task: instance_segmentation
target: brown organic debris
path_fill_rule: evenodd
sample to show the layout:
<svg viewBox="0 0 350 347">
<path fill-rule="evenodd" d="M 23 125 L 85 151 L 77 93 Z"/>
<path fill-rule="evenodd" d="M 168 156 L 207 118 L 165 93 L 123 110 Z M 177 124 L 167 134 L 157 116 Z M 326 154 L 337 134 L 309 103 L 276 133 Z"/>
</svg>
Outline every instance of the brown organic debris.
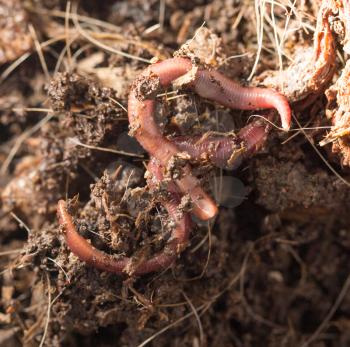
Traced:
<svg viewBox="0 0 350 347">
<path fill-rule="evenodd" d="M 313 48 L 307 47 L 298 48 L 295 53 L 293 63 L 285 70 L 281 72 L 274 72 L 271 77 L 269 72 L 268 77 L 264 79 L 263 84 L 269 87 L 273 87 L 283 92 L 291 102 L 300 102 L 299 108 L 304 108 L 312 102 L 318 95 L 322 94 L 330 82 L 335 71 L 335 59 L 336 55 L 335 44 L 335 39 L 332 32 L 330 21 L 338 12 L 339 5 L 334 1 L 323 0 L 318 14 L 316 28 L 313 39 L 314 41 Z"/>
<path fill-rule="evenodd" d="M 327 90 L 328 103 L 327 116 L 331 119 L 333 126 L 331 130 L 327 135 L 320 143 L 322 146 L 332 142 L 332 150 L 340 155 L 342 164 L 346 166 L 350 166 L 350 62 L 348 61 L 339 78 L 333 86 Z"/>
<path fill-rule="evenodd" d="M 0 3 L 0 64 L 2 64 L 13 60 L 19 57 L 24 53 L 32 49 L 33 41 L 28 29 L 28 16 L 23 6 L 23 1 L 17 0 L 1 0 Z"/>
</svg>

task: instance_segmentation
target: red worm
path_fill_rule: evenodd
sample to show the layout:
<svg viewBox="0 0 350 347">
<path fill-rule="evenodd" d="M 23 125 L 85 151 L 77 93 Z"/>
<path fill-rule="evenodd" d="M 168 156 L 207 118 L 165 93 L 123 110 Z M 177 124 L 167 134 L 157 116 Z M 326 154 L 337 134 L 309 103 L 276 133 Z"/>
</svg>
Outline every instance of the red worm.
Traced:
<svg viewBox="0 0 350 347">
<path fill-rule="evenodd" d="M 175 143 L 164 137 L 154 119 L 156 87 L 151 94 L 150 90 L 158 83 L 162 87 L 167 87 L 176 79 L 190 71 L 193 67 L 191 61 L 186 58 L 172 58 L 152 65 L 145 69 L 138 79 L 134 82 L 129 95 L 128 104 L 128 116 L 131 129 L 136 138 L 149 154 L 157 158 L 162 166 L 166 167 L 169 159 L 178 153 L 179 149 Z M 190 85 L 199 95 L 228 107 L 249 110 L 260 108 L 275 108 L 279 111 L 283 128 L 288 131 L 291 121 L 291 111 L 287 99 L 277 92 L 269 89 L 255 88 L 245 88 L 216 71 L 210 71 L 198 69 Z M 198 179 L 192 175 L 190 167 L 186 166 L 184 170 L 184 177 L 176 182 L 182 193 L 189 194 L 194 204 L 193 213 L 202 220 L 213 218 L 218 211 L 215 203 L 203 190 Z"/>
<path fill-rule="evenodd" d="M 180 151 L 186 152 L 193 160 L 208 160 L 215 166 L 228 169 L 234 169 L 238 167 L 242 161 L 252 154 L 265 143 L 268 132 L 268 127 L 260 121 L 256 121 L 239 130 L 241 131 L 237 134 L 219 135 L 212 134 L 200 136 L 178 136 L 171 139 L 176 145 Z"/>
<path fill-rule="evenodd" d="M 74 224 L 72 217 L 67 210 L 66 201 L 60 200 L 58 204 L 57 212 L 59 220 L 59 224 L 63 226 L 65 230 L 65 236 L 66 242 L 71 251 L 81 260 L 92 266 L 101 270 L 119 274 L 139 275 L 164 269 L 172 263 L 187 244 L 190 230 L 190 216 L 186 213 L 180 215 L 178 209 L 179 200 L 180 201 L 176 186 L 171 183 L 168 186 L 170 198 L 163 203 L 168 212 L 175 222 L 176 226 L 173 231 L 170 239 L 163 251 L 155 255 L 151 258 L 140 263 L 134 263 L 132 258 L 126 257 L 116 258 L 97 249 L 78 233 Z M 161 170 L 155 160 L 151 160 L 148 168 L 153 176 L 149 183 L 150 186 L 155 186 L 162 178 Z"/>
<path fill-rule="evenodd" d="M 246 110 L 265 109 L 274 108 L 279 112 L 283 129 L 287 131 L 289 130 L 291 123 L 291 110 L 287 98 L 278 92 L 271 89 L 254 87 L 243 87 L 216 71 L 198 70 L 195 81 L 192 82 L 196 93 L 205 98 L 215 101 L 224 106 L 237 109 Z"/>
</svg>

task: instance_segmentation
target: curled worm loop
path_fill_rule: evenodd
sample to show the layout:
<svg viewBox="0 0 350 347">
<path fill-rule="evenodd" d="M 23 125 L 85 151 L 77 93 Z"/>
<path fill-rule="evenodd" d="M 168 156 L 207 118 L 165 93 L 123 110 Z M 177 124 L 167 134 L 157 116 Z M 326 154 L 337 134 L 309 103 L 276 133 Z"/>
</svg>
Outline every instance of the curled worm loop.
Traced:
<svg viewBox="0 0 350 347">
<path fill-rule="evenodd" d="M 168 184 L 169 198 L 163 203 L 170 216 L 176 224 L 173 230 L 169 241 L 164 249 L 160 252 L 147 260 L 137 261 L 131 257 L 124 257 L 116 258 L 104 252 L 97 249 L 78 233 L 74 224 L 72 217 L 68 212 L 66 203 L 63 199 L 58 202 L 57 212 L 60 226 L 61 224 L 66 232 L 64 233 L 66 242 L 71 251 L 81 260 L 92 266 L 101 270 L 121 274 L 138 275 L 161 270 L 172 264 L 172 263 L 187 244 L 190 230 L 190 218 L 188 213 L 179 213 L 178 206 L 180 201 L 176 186 L 172 183 Z M 152 176 L 149 181 L 149 186 L 156 186 L 162 178 L 160 167 L 155 160 L 151 160 L 148 166 L 148 168 Z"/>
<path fill-rule="evenodd" d="M 155 106 L 155 97 L 158 90 L 156 84 L 163 88 L 169 86 L 171 82 L 191 71 L 193 65 L 189 59 L 177 57 L 165 60 L 150 66 L 143 71 L 133 84 L 129 95 L 128 106 L 128 114 L 131 131 L 139 142 L 149 154 L 159 160 L 162 166 L 166 167 L 169 160 L 179 152 L 178 146 L 172 141 L 163 136 L 154 118 Z M 287 99 L 281 94 L 270 89 L 260 88 L 243 87 L 216 71 L 198 69 L 189 84 L 192 89 L 200 96 L 215 101 L 224 106 L 246 110 L 251 110 L 259 108 L 276 108 L 280 114 L 282 125 L 285 130 L 289 130 L 291 119 L 291 111 Z M 192 212 L 203 221 L 214 217 L 218 211 L 216 204 L 203 190 L 198 179 L 192 175 L 190 167 L 185 165 L 183 178 L 176 180 L 176 183 L 183 194 L 189 194 L 194 205 Z M 149 92 L 151 84 L 154 88 L 153 94 Z"/>
</svg>

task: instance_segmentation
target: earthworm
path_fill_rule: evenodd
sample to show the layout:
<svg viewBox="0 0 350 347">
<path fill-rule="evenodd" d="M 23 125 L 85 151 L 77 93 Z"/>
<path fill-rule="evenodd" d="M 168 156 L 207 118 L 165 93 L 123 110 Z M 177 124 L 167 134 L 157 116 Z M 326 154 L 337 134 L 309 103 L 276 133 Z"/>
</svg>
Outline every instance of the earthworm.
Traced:
<svg viewBox="0 0 350 347">
<path fill-rule="evenodd" d="M 210 162 L 215 166 L 227 169 L 234 169 L 238 167 L 242 161 L 244 159 L 261 147 L 265 141 L 268 133 L 268 127 L 260 121 L 256 121 L 241 129 L 237 136 L 233 133 L 225 134 L 205 134 L 201 136 L 181 136 L 173 137 L 172 140 L 176 145 L 180 151 L 185 152 L 194 160 L 206 160 Z"/>
<path fill-rule="evenodd" d="M 161 270 L 170 265 L 187 244 L 190 230 L 190 218 L 188 213 L 179 213 L 178 208 L 180 200 L 177 188 L 174 183 L 170 182 L 167 187 L 170 197 L 163 203 L 168 212 L 170 217 L 175 221 L 176 225 L 166 246 L 163 250 L 152 257 L 139 263 L 135 262 L 133 258 L 125 257 L 116 258 L 104 252 L 97 249 L 78 233 L 75 226 L 72 218 L 67 209 L 67 203 L 63 200 L 59 200 L 57 210 L 59 224 L 65 229 L 65 239 L 68 247 L 80 260 L 98 269 L 118 274 L 126 274 L 139 275 Z M 148 167 L 152 177 L 148 182 L 149 187 L 156 186 L 162 179 L 162 174 L 159 165 L 156 160 L 151 160 Z"/>
<path fill-rule="evenodd" d="M 291 110 L 287 98 L 278 92 L 268 88 L 248 87 L 243 87 L 238 84 L 217 71 L 199 70 L 198 69 L 195 80 L 192 82 L 195 92 L 202 97 L 215 101 L 224 106 L 237 109 L 246 110 L 265 109 L 274 108 L 279 112 L 283 129 L 285 130 L 289 130 L 291 121 Z"/>
<path fill-rule="evenodd" d="M 158 159 L 162 166 L 166 167 L 169 160 L 179 152 L 179 148 L 170 140 L 163 136 L 154 118 L 155 104 L 155 97 L 160 88 L 169 86 L 171 82 L 191 71 L 193 66 L 190 60 L 186 58 L 172 58 L 152 65 L 145 69 L 132 85 L 128 100 L 128 114 L 131 132 L 150 155 Z M 218 72 L 198 69 L 189 84 L 189 85 L 198 95 L 217 102 L 224 106 L 246 110 L 252 110 L 258 108 L 276 108 L 280 114 L 282 125 L 285 130 L 289 130 L 291 119 L 291 111 L 287 100 L 284 96 L 273 90 L 260 88 L 242 87 Z M 206 220 L 215 216 L 218 210 L 216 204 L 203 190 L 198 179 L 192 175 L 190 167 L 188 165 L 183 168 L 183 177 L 175 181 L 183 194 L 189 194 L 194 205 L 192 212 L 201 219 Z"/>
</svg>

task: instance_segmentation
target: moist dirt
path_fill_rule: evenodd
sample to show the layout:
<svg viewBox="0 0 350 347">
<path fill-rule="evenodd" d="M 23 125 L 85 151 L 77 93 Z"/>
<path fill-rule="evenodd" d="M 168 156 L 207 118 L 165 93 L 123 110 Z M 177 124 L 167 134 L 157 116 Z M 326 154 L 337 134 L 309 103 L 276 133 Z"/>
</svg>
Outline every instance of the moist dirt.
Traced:
<svg viewBox="0 0 350 347">
<path fill-rule="evenodd" d="M 12 347 L 143 346 L 330 347 L 350 345 L 350 301 L 348 292 L 350 255 L 349 134 L 350 105 L 349 96 L 349 55 L 350 20 L 346 1 L 310 1 L 273 3 L 234 0 L 190 1 L 151 0 L 91 1 L 78 4 L 58 0 L 12 1 L 0 0 L 0 261 L 0 345 Z M 216 69 L 244 85 L 267 86 L 283 91 L 290 100 L 295 118 L 289 133 L 280 130 L 278 115 L 268 111 L 242 111 L 228 109 L 202 99 L 186 88 L 160 90 L 158 81 L 142 85 L 142 97 L 157 94 L 157 121 L 165 136 L 214 134 L 237 132 L 255 115 L 269 118 L 274 123 L 263 148 L 233 171 L 215 168 L 206 161 L 191 163 L 203 186 L 220 205 L 220 212 L 214 220 L 203 222 L 193 218 L 189 245 L 170 268 L 158 273 L 128 277 L 100 271 L 79 260 L 68 248 L 56 215 L 57 201 L 66 198 L 78 232 L 97 248 L 110 254 L 145 259 L 164 248 L 175 225 L 160 202 L 167 195 L 166 184 L 151 192 L 144 177 L 149 156 L 132 136 L 127 117 L 127 98 L 131 84 L 150 62 L 174 56 L 188 56 L 196 64 Z M 180 155 L 169 163 L 172 177 L 180 175 L 189 158 Z M 191 211 L 191 201 L 184 197 L 179 207 L 183 212 Z M 256 34 L 263 20 L 264 32 Z"/>
</svg>

